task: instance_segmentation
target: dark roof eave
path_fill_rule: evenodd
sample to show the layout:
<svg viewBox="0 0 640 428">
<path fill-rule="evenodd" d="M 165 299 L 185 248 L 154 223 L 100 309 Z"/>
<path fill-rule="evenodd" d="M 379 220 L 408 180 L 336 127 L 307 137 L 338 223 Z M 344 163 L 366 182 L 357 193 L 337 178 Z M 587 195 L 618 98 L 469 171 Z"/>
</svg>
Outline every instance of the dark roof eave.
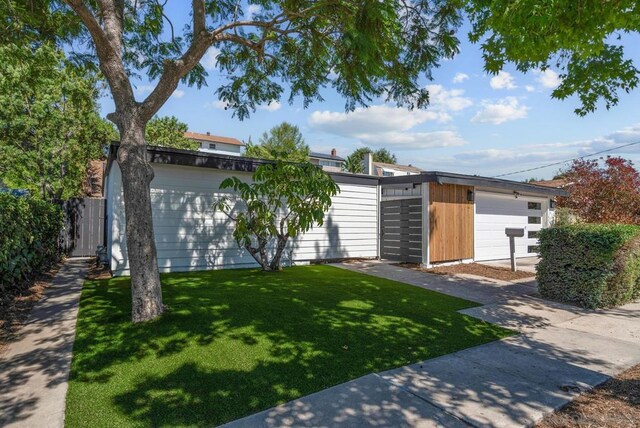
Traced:
<svg viewBox="0 0 640 428">
<path fill-rule="evenodd" d="M 147 159 L 150 163 L 165 164 L 219 169 L 224 170 L 247 172 L 253 172 L 261 165 L 273 163 L 269 160 L 251 158 L 240 156 L 224 155 L 215 153 L 211 153 L 154 146 L 147 146 Z M 379 177 L 337 172 L 329 172 L 336 182 L 346 184 L 377 184 Z M 106 176 L 110 168 L 111 164 L 115 159 L 119 145 L 113 143 L 110 147 Z"/>
<path fill-rule="evenodd" d="M 527 192 L 549 196 L 567 196 L 568 192 L 564 189 L 552 188 L 507 180 L 485 177 L 435 171 L 427 171 L 419 174 L 389 177 L 384 177 L 380 178 L 380 184 L 400 184 L 407 183 L 414 184 L 426 182 L 433 182 L 441 184 L 449 184 L 466 185 L 516 191 L 523 192 Z"/>
</svg>

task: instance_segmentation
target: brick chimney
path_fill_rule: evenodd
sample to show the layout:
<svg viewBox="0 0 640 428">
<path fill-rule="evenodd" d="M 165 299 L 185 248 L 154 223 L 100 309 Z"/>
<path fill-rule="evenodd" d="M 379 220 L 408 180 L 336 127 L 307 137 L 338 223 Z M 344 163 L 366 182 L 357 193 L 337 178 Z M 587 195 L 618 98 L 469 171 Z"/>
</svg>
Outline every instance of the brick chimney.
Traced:
<svg viewBox="0 0 640 428">
<path fill-rule="evenodd" d="M 331 151 L 331 155 L 332 157 L 336 157 L 337 156 L 337 152 L 335 148 L 334 147 Z"/>
</svg>

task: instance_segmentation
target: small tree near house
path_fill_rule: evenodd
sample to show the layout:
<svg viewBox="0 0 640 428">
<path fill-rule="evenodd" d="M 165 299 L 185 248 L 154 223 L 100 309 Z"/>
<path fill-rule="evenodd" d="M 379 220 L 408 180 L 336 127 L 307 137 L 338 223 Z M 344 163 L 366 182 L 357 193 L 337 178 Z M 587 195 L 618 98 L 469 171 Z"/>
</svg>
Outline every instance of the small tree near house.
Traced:
<svg viewBox="0 0 640 428">
<path fill-rule="evenodd" d="M 289 239 L 305 233 L 315 225 L 322 225 L 325 214 L 331 205 L 331 197 L 339 193 L 339 187 L 328 174 L 308 162 L 297 164 L 277 160 L 273 163 L 259 166 L 253 175 L 253 183 L 246 183 L 234 176 L 226 179 L 220 185 L 220 189 L 230 189 L 237 193 L 237 198 L 223 197 L 214 204 L 214 209 L 221 211 L 235 223 L 234 238 L 240 247 L 246 249 L 265 271 L 277 271 L 281 269 L 281 259 Z"/>
<path fill-rule="evenodd" d="M 571 209 L 580 219 L 589 223 L 615 223 L 640 224 L 640 173 L 634 167 L 631 161 L 618 157 L 607 157 L 602 164 L 597 160 L 576 160 L 569 169 L 562 174 L 568 183 L 567 188 L 569 196 L 559 199 L 558 207 Z"/>
</svg>

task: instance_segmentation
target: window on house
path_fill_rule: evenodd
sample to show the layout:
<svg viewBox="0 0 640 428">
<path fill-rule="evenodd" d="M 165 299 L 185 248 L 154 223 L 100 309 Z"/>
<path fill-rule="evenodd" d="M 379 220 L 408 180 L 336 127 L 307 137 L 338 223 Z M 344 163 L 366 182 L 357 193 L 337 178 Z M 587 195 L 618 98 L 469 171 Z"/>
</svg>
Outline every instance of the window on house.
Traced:
<svg viewBox="0 0 640 428">
<path fill-rule="evenodd" d="M 209 143 L 209 149 L 211 149 L 215 150 L 216 148 L 216 144 L 214 143 Z"/>
<path fill-rule="evenodd" d="M 531 239 L 537 239 L 538 237 L 538 231 L 528 231 L 528 238 Z"/>
<path fill-rule="evenodd" d="M 541 210 L 541 203 L 539 202 L 528 202 L 528 209 L 531 210 Z"/>
<path fill-rule="evenodd" d="M 541 224 L 541 217 L 535 216 L 529 216 L 528 219 L 528 224 Z"/>
<path fill-rule="evenodd" d="M 535 245 L 531 245 L 533 246 L 528 246 L 528 253 L 538 253 L 539 251 L 539 246 Z"/>
<path fill-rule="evenodd" d="M 390 176 L 394 176 L 394 173 L 390 171 L 383 171 L 383 176 L 387 177 Z"/>
</svg>

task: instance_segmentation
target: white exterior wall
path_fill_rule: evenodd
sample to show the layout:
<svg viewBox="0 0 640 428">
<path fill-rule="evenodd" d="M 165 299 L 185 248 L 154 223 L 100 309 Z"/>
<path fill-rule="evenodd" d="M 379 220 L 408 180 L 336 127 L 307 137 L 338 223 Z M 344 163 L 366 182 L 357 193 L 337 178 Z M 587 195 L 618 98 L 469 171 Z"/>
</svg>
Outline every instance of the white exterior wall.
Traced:
<svg viewBox="0 0 640 428">
<path fill-rule="evenodd" d="M 525 236 L 521 238 L 515 238 L 516 250 L 516 257 L 527 257 L 537 255 L 528 251 L 528 247 L 538 245 L 537 238 L 528 238 L 528 231 L 536 231 L 551 225 L 553 214 L 548 198 L 533 195 L 521 194 L 516 199 L 513 193 L 501 193 L 493 191 L 476 189 L 475 193 L 474 238 L 474 260 L 480 261 L 489 260 L 505 259 L 510 258 L 509 239 L 505 234 L 505 228 L 524 228 Z M 541 216 L 541 224 L 528 224 L 528 216 Z M 527 202 L 540 202 L 541 210 L 529 210 Z"/>
<path fill-rule="evenodd" d="M 214 153 L 232 155 L 240 155 L 242 146 L 236 145 L 217 142 L 201 142 L 200 146 L 200 150 L 209 153 Z M 216 148 L 214 149 L 210 149 L 209 146 L 211 144 L 215 144 Z"/>
<path fill-rule="evenodd" d="M 163 272 L 257 266 L 252 257 L 244 250 L 239 249 L 232 235 L 233 225 L 223 213 L 213 211 L 211 207 L 215 200 L 226 193 L 219 190 L 220 183 L 231 174 L 250 181 L 251 173 L 171 165 L 153 164 L 155 177 L 151 184 L 154 230 L 158 255 L 159 269 Z M 290 242 L 287 249 L 293 249 L 293 260 L 300 262 L 322 259 L 377 256 L 378 210 L 378 190 L 376 185 L 339 184 L 342 192 L 333 198 L 333 204 L 326 216 L 323 226 L 314 228 L 299 238 Z M 126 251 L 124 208 L 119 166 L 114 162 L 108 177 L 109 192 L 107 204 L 109 228 L 108 246 L 112 272 L 116 275 L 129 275 L 129 269 Z"/>
</svg>

